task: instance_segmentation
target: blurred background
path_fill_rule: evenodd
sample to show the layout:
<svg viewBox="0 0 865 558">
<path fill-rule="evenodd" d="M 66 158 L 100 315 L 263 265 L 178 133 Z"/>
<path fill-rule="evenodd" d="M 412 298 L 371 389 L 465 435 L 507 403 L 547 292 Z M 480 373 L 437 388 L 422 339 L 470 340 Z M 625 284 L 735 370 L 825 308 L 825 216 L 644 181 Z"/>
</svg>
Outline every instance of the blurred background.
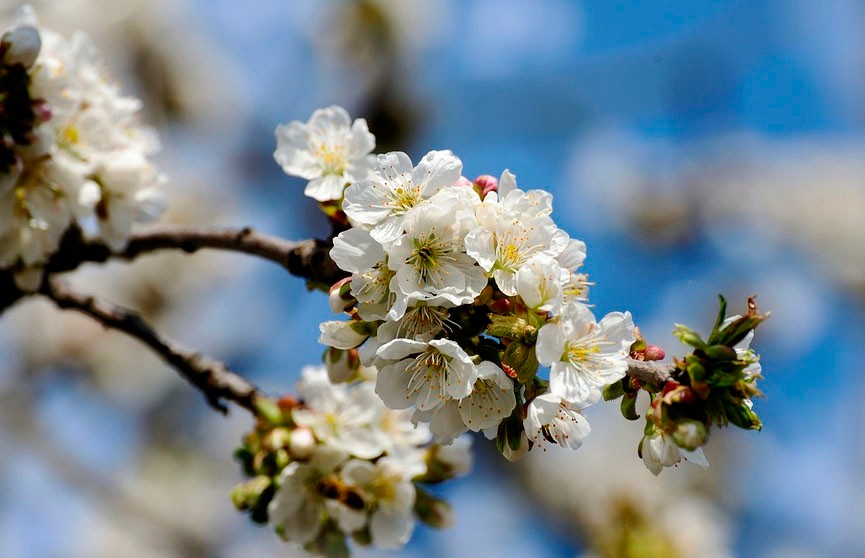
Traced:
<svg viewBox="0 0 865 558">
<path fill-rule="evenodd" d="M 454 527 L 442 532 L 420 528 L 402 556 L 717 556 L 792 557 L 865 555 L 865 423 L 859 402 L 865 394 L 865 66 L 865 6 L 859 0 L 605 0 L 292 0 L 42 0 L 33 2 L 44 24 L 67 35 L 77 28 L 90 34 L 126 91 L 144 99 L 147 119 L 163 137 L 160 165 L 170 178 L 168 222 L 257 228 L 293 239 L 327 234 L 326 223 L 300 181 L 285 177 L 272 159 L 275 126 L 336 102 L 368 120 L 381 152 L 400 148 L 417 160 L 429 149 L 450 148 L 463 159 L 467 177 L 511 169 L 524 189 L 545 188 L 555 193 L 555 220 L 573 236 L 586 240 L 595 313 L 629 309 L 649 340 L 682 355 L 670 332 L 675 322 L 708 330 L 721 292 L 741 312 L 750 293 L 774 316 L 759 329 L 755 346 L 763 357 L 765 398 L 755 405 L 765 424 L 762 432 L 718 431 L 707 448 L 708 472 L 685 464 L 653 478 L 635 455 L 643 425 L 622 420 L 615 405 L 597 405 L 587 412 L 594 431 L 579 452 L 535 452 L 517 466 L 508 464 L 478 438 L 476 473 L 442 488 L 457 514 Z M 293 556 L 297 552 L 234 511 L 227 492 L 242 477 L 230 454 L 250 424 L 244 412 L 223 418 L 207 408 L 202 397 L 136 343 L 34 299 L 18 306 L 0 318 L 0 556 Z M 79 288 L 137 308 L 182 343 L 223 359 L 271 393 L 290 393 L 302 365 L 320 362 L 317 324 L 331 315 L 323 294 L 306 292 L 303 282 L 264 262 L 213 253 L 150 257 L 133 264 L 85 268 L 71 276 Z M 19 2 L 0 0 L 0 17 L 10 22 Z"/>
</svg>

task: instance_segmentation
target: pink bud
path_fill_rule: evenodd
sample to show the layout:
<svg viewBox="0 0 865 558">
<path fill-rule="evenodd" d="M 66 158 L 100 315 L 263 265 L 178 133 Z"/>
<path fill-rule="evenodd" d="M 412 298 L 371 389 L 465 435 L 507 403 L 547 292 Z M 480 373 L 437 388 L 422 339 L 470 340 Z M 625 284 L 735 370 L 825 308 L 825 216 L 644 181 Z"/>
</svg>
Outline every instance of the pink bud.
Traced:
<svg viewBox="0 0 865 558">
<path fill-rule="evenodd" d="M 475 179 L 474 184 L 475 189 L 478 191 L 482 198 L 486 196 L 489 192 L 497 191 L 498 185 L 498 180 L 494 177 L 490 175 L 480 175 Z"/>
<path fill-rule="evenodd" d="M 38 100 L 33 103 L 33 108 L 36 119 L 38 123 L 42 123 L 46 122 L 50 120 L 52 116 L 52 112 L 51 108 L 49 104 L 40 100 Z"/>
<path fill-rule="evenodd" d="M 466 177 L 462 176 L 456 181 L 455 186 L 460 187 L 472 187 L 473 185 Z"/>
<path fill-rule="evenodd" d="M 509 313 L 511 308 L 511 304 L 509 298 L 503 298 L 490 303 L 489 306 L 490 310 L 494 313 L 504 315 Z"/>
<path fill-rule="evenodd" d="M 657 361 L 665 359 L 665 351 L 660 347 L 656 345 L 648 345 L 644 352 L 646 362 L 647 361 Z"/>
</svg>

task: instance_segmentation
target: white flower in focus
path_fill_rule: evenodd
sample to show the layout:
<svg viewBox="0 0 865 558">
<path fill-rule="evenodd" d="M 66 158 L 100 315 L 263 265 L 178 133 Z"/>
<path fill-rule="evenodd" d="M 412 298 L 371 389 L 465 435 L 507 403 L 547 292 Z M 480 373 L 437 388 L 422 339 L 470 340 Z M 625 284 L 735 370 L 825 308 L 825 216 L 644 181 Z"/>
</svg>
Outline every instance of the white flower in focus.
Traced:
<svg viewBox="0 0 865 558">
<path fill-rule="evenodd" d="M 359 228 L 352 228 L 340 233 L 333 241 L 334 245 L 330 252 L 331 257 L 338 266 L 345 271 L 352 273 L 351 284 L 351 292 L 357 300 L 357 311 L 361 318 L 370 321 L 384 319 L 391 305 L 393 296 L 390 291 L 390 283 L 395 273 L 387 266 L 386 256 L 383 247 L 366 231 Z"/>
<path fill-rule="evenodd" d="M 349 387 L 343 384 L 335 385 L 330 382 L 327 372 L 323 367 L 305 367 L 302 371 L 302 378 L 298 384 L 298 393 L 305 406 L 292 410 L 292 417 L 297 425 L 309 428 L 322 443 L 364 459 L 372 459 L 382 454 L 387 446 L 384 434 L 376 427 L 384 408 L 368 382 Z"/>
<path fill-rule="evenodd" d="M 459 413 L 464 424 L 471 430 L 476 432 L 498 425 L 502 420 L 510 415 L 516 404 L 513 381 L 508 377 L 500 367 L 489 361 L 483 361 L 477 367 L 478 377 L 469 395 L 459 400 L 458 405 Z"/>
<path fill-rule="evenodd" d="M 454 186 L 461 174 L 463 164 L 451 151 L 430 151 L 415 168 L 408 156 L 401 152 L 393 152 L 378 156 L 374 173 L 370 179 L 357 181 L 346 188 L 343 210 L 352 221 L 370 229 L 372 237 L 386 245 L 397 239 L 403 232 L 403 222 L 408 212 L 422 201 L 431 197 L 443 188 Z"/>
<path fill-rule="evenodd" d="M 381 324 L 377 331 L 377 340 L 383 344 L 398 338 L 427 341 L 433 338 L 443 331 L 451 332 L 453 324 L 449 318 L 448 308 L 455 306 L 447 301 L 440 301 L 435 306 L 425 301 L 418 301 L 412 306 L 400 310 L 401 318 L 395 319 L 389 314 L 386 321 Z"/>
<path fill-rule="evenodd" d="M 586 418 L 575 408 L 566 401 L 552 393 L 545 393 L 532 400 L 527 409 L 527 415 L 524 421 L 524 428 L 529 439 L 542 448 L 545 441 L 557 444 L 562 447 L 570 449 L 577 449 L 582 445 L 582 440 L 590 434 L 591 428 Z"/>
<path fill-rule="evenodd" d="M 549 323 L 543 326 L 538 333 L 536 352 L 538 361 L 545 366 L 551 366 L 550 379 L 550 392 L 576 406 L 589 406 L 599 399 L 602 387 L 623 378 L 628 368 L 627 359 L 630 347 L 634 340 L 634 326 L 630 313 L 612 312 L 596 323 L 591 311 L 583 304 L 571 303 L 564 307 L 559 323 Z"/>
<path fill-rule="evenodd" d="M 286 174 L 309 180 L 304 192 L 308 196 L 320 202 L 341 199 L 346 184 L 367 178 L 372 162 L 370 154 L 375 146 L 375 138 L 368 130 L 366 121 L 358 118 L 352 123 L 346 110 L 337 105 L 315 111 L 307 123 L 295 121 L 276 127 L 277 147 L 273 156 Z"/>
<path fill-rule="evenodd" d="M 432 410 L 451 398 L 460 399 L 467 396 L 478 377 L 477 369 L 463 349 L 453 341 L 440 339 L 424 342 L 402 339 L 397 339 L 379 347 L 378 356 L 383 359 L 396 362 L 381 367 L 377 377 L 375 391 L 382 399 L 387 407 L 394 409 L 406 409 L 416 404 L 420 411 Z"/>
<path fill-rule="evenodd" d="M 672 437 L 664 432 L 657 431 L 651 435 L 645 436 L 642 440 L 639 449 L 645 466 L 656 476 L 666 467 L 676 466 L 679 462 L 683 460 L 696 464 L 705 469 L 709 466 L 701 447 L 691 452 L 676 445 Z"/>
<path fill-rule="evenodd" d="M 434 408 L 425 410 L 416 410 L 411 417 L 412 423 L 418 426 L 423 423 L 429 423 L 429 430 L 433 435 L 436 443 L 442 446 L 447 446 L 453 443 L 459 436 L 468 430 L 462 418 L 457 400 L 451 398 Z"/>
<path fill-rule="evenodd" d="M 563 287 L 570 277 L 570 272 L 560 266 L 555 259 L 543 255 L 539 255 L 534 257 L 516 272 L 515 286 L 517 293 L 523 300 L 528 308 L 537 312 L 552 312 L 554 315 L 560 313 L 563 302 L 564 291 Z"/>
<path fill-rule="evenodd" d="M 397 304 L 407 305 L 417 300 L 445 300 L 455 305 L 471 303 L 487 284 L 486 274 L 465 251 L 464 240 L 467 233 L 474 227 L 474 209 L 469 206 L 468 196 L 476 197 L 472 191 L 466 188 L 443 191 L 414 211 L 409 213 L 404 222 L 405 234 L 399 237 L 388 250 L 389 264 L 396 272 L 391 284 L 391 290 L 397 293 Z"/>
<path fill-rule="evenodd" d="M 492 274 L 500 290 L 509 296 L 517 295 L 515 283 L 517 271 L 528 261 L 536 255 L 543 254 L 553 257 L 559 256 L 568 246 L 568 235 L 557 228 L 549 216 L 548 205 L 538 200 L 528 200 L 522 191 L 514 190 L 508 199 L 520 198 L 524 203 L 502 204 L 494 193 L 489 194 L 477 208 L 477 218 L 478 226 L 467 235 L 465 240 L 466 250 L 485 271 Z M 508 179 L 503 175 L 502 179 L 507 185 Z"/>
<path fill-rule="evenodd" d="M 416 493 L 412 478 L 423 473 L 426 469 L 418 459 L 392 456 L 386 456 L 373 463 L 357 460 L 348 461 L 341 472 L 345 482 L 360 490 L 367 501 L 374 505 L 369 525 L 373 544 L 384 549 L 399 549 L 407 543 L 414 529 L 414 521 L 413 510 Z"/>
</svg>

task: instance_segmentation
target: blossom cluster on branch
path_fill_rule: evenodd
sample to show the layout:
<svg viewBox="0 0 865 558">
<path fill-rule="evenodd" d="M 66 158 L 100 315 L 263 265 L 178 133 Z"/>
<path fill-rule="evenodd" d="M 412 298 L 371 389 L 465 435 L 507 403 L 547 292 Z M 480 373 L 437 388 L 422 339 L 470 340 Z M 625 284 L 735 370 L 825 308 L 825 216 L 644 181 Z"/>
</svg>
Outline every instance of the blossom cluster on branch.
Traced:
<svg viewBox="0 0 865 558">
<path fill-rule="evenodd" d="M 155 133 L 139 123 L 140 100 L 122 95 L 86 34 L 77 33 L 69 40 L 38 25 L 31 9 L 24 8 L 15 26 L 0 38 L 0 86 L 4 92 L 0 102 L 0 248 L 0 267 L 13 270 L 19 288 L 35 291 L 41 281 L 41 268 L 60 247 L 61 240 L 70 228 L 79 227 L 87 237 L 102 240 L 115 251 L 124 247 L 134 223 L 154 220 L 165 207 L 159 189 L 164 179 L 149 160 L 159 146 Z"/>
<path fill-rule="evenodd" d="M 348 542 L 398 549 L 410 539 L 416 519 L 440 528 L 449 522 L 449 507 L 425 487 L 466 473 L 472 463 L 465 431 L 482 432 L 511 461 L 538 447 L 579 448 L 591 429 L 582 411 L 599 401 L 621 398 L 622 415 L 634 420 L 638 391 L 647 391 L 650 401 L 638 453 L 654 475 L 684 459 L 707 466 L 701 451 L 713 426 L 762 427 L 752 405 L 762 368 L 750 345 L 754 329 L 766 318 L 750 299 L 747 314 L 727 318 L 724 298 L 715 324 L 707 338 L 681 325 L 675 332 L 692 353 L 664 365 L 665 351 L 644 341 L 629 312 L 611 312 L 597 320 L 588 301 L 589 278 L 582 270 L 587 246 L 555 225 L 550 192 L 520 189 L 512 172 L 465 179 L 461 160 L 448 150 L 430 151 L 416 163 L 402 151 L 373 155 L 375 140 L 363 119 L 353 120 L 341 106 L 320 109 L 307 121 L 278 126 L 275 159 L 287 174 L 307 180 L 305 194 L 316 200 L 334 228 L 331 239 L 291 242 L 244 228 L 234 231 L 165 228 L 134 234 L 132 225 L 156 218 L 164 208 L 158 188 L 164 180 L 149 159 L 158 145 L 153 133 L 138 122 L 140 102 L 121 94 L 86 36 L 77 34 L 69 41 L 37 25 L 31 10 L 25 8 L 15 26 L 0 36 L 0 312 L 30 291 L 138 339 L 175 368 L 221 412 L 229 401 L 252 412 L 256 423 L 236 454 L 248 479 L 233 490 L 233 502 L 256 522 L 271 524 L 282 537 L 318 554 L 345 556 Z M 135 258 L 150 251 L 169 249 L 190 253 L 205 248 L 236 251 L 271 260 L 314 285 L 330 284 L 329 305 L 342 318 L 320 324 L 325 366 L 304 369 L 295 397 L 270 398 L 225 365 L 162 336 L 133 311 L 72 290 L 56 277 L 88 262 Z"/>
</svg>

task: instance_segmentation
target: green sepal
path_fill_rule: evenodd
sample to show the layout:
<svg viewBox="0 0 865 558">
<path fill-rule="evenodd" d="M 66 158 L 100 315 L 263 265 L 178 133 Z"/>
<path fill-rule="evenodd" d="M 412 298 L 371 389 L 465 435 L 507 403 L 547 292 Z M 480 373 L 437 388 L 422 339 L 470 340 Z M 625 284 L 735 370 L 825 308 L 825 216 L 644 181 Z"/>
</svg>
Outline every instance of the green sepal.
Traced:
<svg viewBox="0 0 865 558">
<path fill-rule="evenodd" d="M 606 386 L 603 391 L 603 399 L 606 401 L 611 401 L 623 396 L 625 393 L 623 382 L 628 381 L 627 377 L 622 380 L 613 383 Z"/>
<path fill-rule="evenodd" d="M 700 335 L 686 326 L 680 324 L 676 324 L 673 333 L 675 337 L 685 344 L 698 349 L 705 348 L 706 344 L 702 339 Z"/>
<path fill-rule="evenodd" d="M 711 334 L 707 342 L 709 345 L 717 344 L 720 333 L 721 327 L 726 317 L 727 301 L 723 295 L 719 294 L 718 296 L 719 300 L 719 311 Z"/>
</svg>

